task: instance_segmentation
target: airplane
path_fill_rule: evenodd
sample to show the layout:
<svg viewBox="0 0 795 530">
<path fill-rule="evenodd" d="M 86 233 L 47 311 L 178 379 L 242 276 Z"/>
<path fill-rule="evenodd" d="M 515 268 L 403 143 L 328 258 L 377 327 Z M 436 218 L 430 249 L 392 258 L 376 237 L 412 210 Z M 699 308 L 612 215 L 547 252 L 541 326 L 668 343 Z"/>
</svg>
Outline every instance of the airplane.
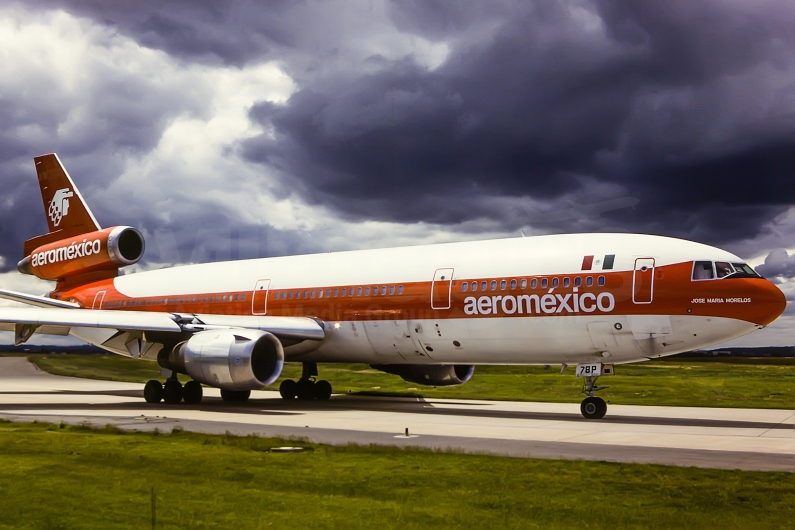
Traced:
<svg viewBox="0 0 795 530">
<path fill-rule="evenodd" d="M 220 388 L 222 400 L 238 402 L 278 380 L 285 362 L 302 362 L 302 378 L 282 381 L 279 391 L 283 399 L 328 400 L 332 394 L 331 383 L 318 379 L 317 363 L 362 363 L 420 385 L 442 386 L 464 384 L 472 378 L 476 365 L 547 365 L 576 366 L 575 375 L 585 379 L 581 415 L 594 420 L 606 416 L 607 403 L 596 395 L 598 377 L 614 375 L 616 365 L 643 361 L 706 347 L 748 334 L 773 322 L 786 308 L 785 295 L 738 257 L 724 250 L 690 241 L 652 235 L 609 233 L 551 235 L 197 264 L 126 274 L 119 271 L 141 260 L 146 246 L 141 232 L 130 226 L 101 227 L 55 153 L 34 157 L 49 232 L 25 241 L 18 271 L 57 283 L 44 297 L 2 290 L 0 296 L 33 307 L 0 309 L 0 329 L 14 331 L 16 344 L 25 343 L 34 333 L 70 335 L 116 354 L 158 363 L 165 379 L 146 382 L 143 393 L 147 403 L 196 404 L 203 399 L 202 385 Z M 192 378 L 182 386 L 176 374 Z"/>
</svg>

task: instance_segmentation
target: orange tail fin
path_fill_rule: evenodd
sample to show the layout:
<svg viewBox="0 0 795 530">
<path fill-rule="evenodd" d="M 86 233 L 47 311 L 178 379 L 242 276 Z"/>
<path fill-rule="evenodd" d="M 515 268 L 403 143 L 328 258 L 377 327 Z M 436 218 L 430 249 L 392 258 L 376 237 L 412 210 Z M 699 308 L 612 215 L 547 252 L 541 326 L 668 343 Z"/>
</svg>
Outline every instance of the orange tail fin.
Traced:
<svg viewBox="0 0 795 530">
<path fill-rule="evenodd" d="M 102 229 L 55 153 L 38 156 L 34 158 L 44 207 L 48 225 L 49 233 L 27 240 L 24 244 L 24 255 L 28 256 L 32 251 L 42 245 L 52 242 Z"/>
</svg>

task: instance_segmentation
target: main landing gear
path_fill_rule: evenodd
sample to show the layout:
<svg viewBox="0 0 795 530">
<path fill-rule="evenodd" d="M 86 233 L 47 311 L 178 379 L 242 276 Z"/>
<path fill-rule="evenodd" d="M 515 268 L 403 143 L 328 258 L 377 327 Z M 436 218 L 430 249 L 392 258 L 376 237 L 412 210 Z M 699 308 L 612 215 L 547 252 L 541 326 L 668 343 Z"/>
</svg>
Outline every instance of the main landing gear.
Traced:
<svg viewBox="0 0 795 530">
<path fill-rule="evenodd" d="M 147 382 L 144 388 L 144 397 L 147 403 L 158 403 L 163 400 L 166 404 L 178 404 L 184 401 L 187 404 L 197 404 L 202 401 L 203 393 L 202 387 L 200 383 L 194 380 L 188 381 L 184 386 L 177 380 L 175 373 L 165 381 L 165 384 L 161 384 L 159 380 L 151 380 Z"/>
<path fill-rule="evenodd" d="M 297 398 L 301 400 L 328 400 L 332 393 L 332 386 L 327 380 L 316 380 L 318 373 L 316 363 L 303 362 L 302 377 L 297 381 L 287 379 L 282 382 L 279 389 L 280 394 L 283 399 L 291 400 Z"/>
</svg>

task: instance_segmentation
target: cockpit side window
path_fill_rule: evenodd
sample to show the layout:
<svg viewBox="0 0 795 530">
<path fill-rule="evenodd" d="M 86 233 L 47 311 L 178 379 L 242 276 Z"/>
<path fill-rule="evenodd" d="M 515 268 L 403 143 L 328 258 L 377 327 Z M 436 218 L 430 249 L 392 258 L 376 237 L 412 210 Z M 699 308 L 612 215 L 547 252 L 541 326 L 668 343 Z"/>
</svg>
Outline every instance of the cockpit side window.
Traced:
<svg viewBox="0 0 795 530">
<path fill-rule="evenodd" d="M 714 274 L 712 264 L 712 262 L 708 261 L 695 261 L 694 264 L 692 276 L 692 280 L 706 280 L 714 278 Z"/>
<path fill-rule="evenodd" d="M 734 270 L 730 263 L 724 262 L 716 262 L 715 265 L 716 274 L 717 278 L 723 278 L 728 276 L 734 273 Z"/>
</svg>

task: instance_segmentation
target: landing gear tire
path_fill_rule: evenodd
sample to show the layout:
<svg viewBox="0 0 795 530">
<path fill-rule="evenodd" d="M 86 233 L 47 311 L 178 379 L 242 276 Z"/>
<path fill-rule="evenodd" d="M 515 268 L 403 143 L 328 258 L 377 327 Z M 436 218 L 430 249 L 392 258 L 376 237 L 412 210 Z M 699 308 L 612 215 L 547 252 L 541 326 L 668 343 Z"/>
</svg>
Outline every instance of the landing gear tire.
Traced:
<svg viewBox="0 0 795 530">
<path fill-rule="evenodd" d="M 320 380 L 315 382 L 313 390 L 314 398 L 321 401 L 327 400 L 331 397 L 332 391 L 332 386 L 328 381 L 324 380 Z"/>
<path fill-rule="evenodd" d="M 250 390 L 240 391 L 236 391 L 221 389 L 221 396 L 224 401 L 237 402 L 245 402 L 249 399 L 251 392 Z"/>
<path fill-rule="evenodd" d="M 596 397 L 588 397 L 581 402 L 581 414 L 587 419 L 600 419 L 604 417 L 607 410 L 607 404 L 602 398 Z"/>
<path fill-rule="evenodd" d="M 191 380 L 186 383 L 182 389 L 184 402 L 187 404 L 198 404 L 202 401 L 203 395 L 203 390 L 201 384 L 195 380 Z"/>
<path fill-rule="evenodd" d="M 296 384 L 296 394 L 299 400 L 312 400 L 314 397 L 314 389 L 315 385 L 314 381 L 307 379 L 300 379 Z"/>
<path fill-rule="evenodd" d="M 282 398 L 288 400 L 292 400 L 296 398 L 297 394 L 297 384 L 294 380 L 286 379 L 280 384 L 279 391 Z"/>
<path fill-rule="evenodd" d="M 151 380 L 146 383 L 143 393 L 146 402 L 152 404 L 159 403 L 163 399 L 164 393 L 163 385 L 157 380 Z"/>
<path fill-rule="evenodd" d="M 163 399 L 166 404 L 179 404 L 183 398 L 183 388 L 180 382 L 175 379 L 167 379 L 163 388 Z"/>
</svg>

